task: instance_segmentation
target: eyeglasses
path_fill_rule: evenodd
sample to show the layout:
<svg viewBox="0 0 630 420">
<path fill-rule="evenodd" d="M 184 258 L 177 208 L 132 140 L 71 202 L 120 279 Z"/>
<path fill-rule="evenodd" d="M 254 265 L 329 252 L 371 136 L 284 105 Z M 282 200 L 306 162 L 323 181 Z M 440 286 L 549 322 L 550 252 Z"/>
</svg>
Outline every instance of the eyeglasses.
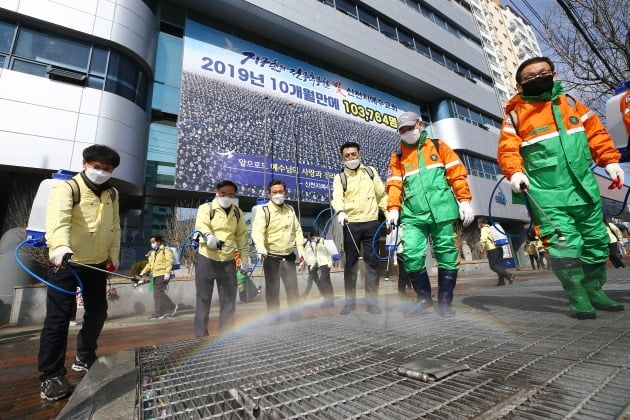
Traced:
<svg viewBox="0 0 630 420">
<path fill-rule="evenodd" d="M 553 71 L 549 70 L 545 70 L 537 74 L 532 74 L 525 76 L 521 79 L 521 84 L 523 84 L 531 81 L 537 78 L 542 77 L 547 77 L 553 75 Z"/>
</svg>

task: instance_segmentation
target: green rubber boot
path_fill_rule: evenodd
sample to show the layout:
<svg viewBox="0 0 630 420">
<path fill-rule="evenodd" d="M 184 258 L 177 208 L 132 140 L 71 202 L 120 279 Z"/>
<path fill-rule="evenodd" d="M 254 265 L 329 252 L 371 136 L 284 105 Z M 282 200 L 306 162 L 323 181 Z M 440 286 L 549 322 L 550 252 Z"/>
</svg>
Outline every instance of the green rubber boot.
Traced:
<svg viewBox="0 0 630 420">
<path fill-rule="evenodd" d="M 583 284 L 593 307 L 599 310 L 615 312 L 624 310 L 624 305 L 609 298 L 603 290 L 603 286 L 606 282 L 606 273 L 605 262 L 598 264 L 585 264 L 583 267 L 585 277 Z"/>
<path fill-rule="evenodd" d="M 578 319 L 595 319 L 596 315 L 595 310 L 582 283 L 585 277 L 580 260 L 571 258 L 550 258 L 550 264 L 553 271 L 556 276 L 560 281 L 570 302 L 570 310 L 572 315 Z"/>
</svg>

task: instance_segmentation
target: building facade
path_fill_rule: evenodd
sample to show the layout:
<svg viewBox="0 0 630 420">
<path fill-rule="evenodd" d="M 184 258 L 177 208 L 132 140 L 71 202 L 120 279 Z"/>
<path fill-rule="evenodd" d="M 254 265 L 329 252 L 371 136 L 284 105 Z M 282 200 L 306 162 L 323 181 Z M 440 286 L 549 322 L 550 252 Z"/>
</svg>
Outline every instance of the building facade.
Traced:
<svg viewBox="0 0 630 420">
<path fill-rule="evenodd" d="M 516 91 L 515 84 L 515 75 L 519 64 L 527 58 L 541 55 L 541 51 L 531 25 L 513 8 L 507 5 L 502 5 L 500 0 L 470 0 L 471 9 L 480 33 L 485 55 L 494 81 L 497 96 L 502 106 L 506 103 Z"/>
</svg>

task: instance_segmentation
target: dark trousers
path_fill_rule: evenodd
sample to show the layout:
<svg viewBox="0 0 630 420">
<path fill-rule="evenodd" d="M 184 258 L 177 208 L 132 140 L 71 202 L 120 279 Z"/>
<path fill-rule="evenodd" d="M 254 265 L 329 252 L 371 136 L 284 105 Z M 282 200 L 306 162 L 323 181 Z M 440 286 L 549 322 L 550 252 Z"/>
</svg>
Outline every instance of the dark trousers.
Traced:
<svg viewBox="0 0 630 420">
<path fill-rule="evenodd" d="M 326 265 L 321 267 L 314 266 L 309 270 L 309 274 L 305 291 L 303 296 L 307 296 L 310 292 L 313 282 L 317 285 L 321 295 L 325 298 L 333 298 L 333 289 L 331 280 L 330 275 L 330 267 Z"/>
<path fill-rule="evenodd" d="M 540 260 L 539 259 L 538 255 L 534 254 L 533 255 L 529 255 L 531 265 L 533 270 L 536 270 L 536 265 L 539 271 L 541 268 Z"/>
<path fill-rule="evenodd" d="M 153 277 L 154 285 L 154 298 L 155 314 L 161 315 L 172 312 L 175 307 L 175 305 L 172 301 L 166 294 L 167 286 L 168 288 L 169 279 L 165 279 L 165 275 Z"/>
<path fill-rule="evenodd" d="M 69 323 L 76 304 L 76 295 L 63 293 L 48 286 L 46 304 L 46 315 L 40 338 L 40 345 L 38 359 L 38 368 L 41 373 L 39 380 L 43 381 L 55 377 L 65 375 L 66 369 L 64 365 L 66 354 Z M 83 361 L 90 363 L 96 359 L 97 340 L 107 318 L 106 279 L 107 274 L 81 267 L 73 268 L 83 283 L 83 290 L 84 314 L 82 326 L 77 336 L 77 356 Z M 56 270 L 48 269 L 48 281 L 58 287 L 71 292 L 77 291 L 78 282 L 68 267 Z M 105 263 L 93 265 L 98 268 L 105 269 Z"/>
<path fill-rule="evenodd" d="M 299 294 L 297 280 L 297 273 L 295 265 L 295 258 L 294 253 L 286 256 L 269 255 L 264 259 L 263 266 L 265 281 L 265 293 L 266 303 L 268 311 L 278 311 L 280 304 L 279 300 L 280 284 L 280 278 L 283 281 L 287 298 L 288 308 L 292 308 L 298 304 L 299 298 Z"/>
<path fill-rule="evenodd" d="M 195 262 L 196 309 L 195 307 L 194 330 L 197 337 L 208 336 L 208 331 L 209 315 L 215 279 L 216 280 L 218 292 L 220 309 L 219 310 L 219 332 L 224 332 L 232 326 L 234 322 L 234 316 L 237 286 L 236 269 L 235 261 L 231 260 L 222 262 L 210 259 L 198 253 Z"/>
<path fill-rule="evenodd" d="M 498 274 L 499 280 L 499 284 L 504 284 L 505 279 L 510 279 L 511 275 L 503 266 L 503 249 L 500 247 L 495 248 L 495 249 L 487 251 L 487 253 L 489 264 L 491 270 Z"/>
<path fill-rule="evenodd" d="M 610 259 L 614 267 L 617 268 L 625 267 L 625 265 L 622 260 L 620 255 L 619 254 L 619 250 L 618 246 L 616 242 L 612 243 L 609 243 L 609 249 Z"/>
<path fill-rule="evenodd" d="M 398 282 L 397 289 L 400 296 L 406 297 L 406 289 L 412 287 L 410 279 L 408 274 L 405 269 L 403 259 L 399 256 L 397 256 L 398 268 Z"/>
<path fill-rule="evenodd" d="M 358 268 L 359 254 L 357 248 L 363 246 L 363 256 L 365 264 L 365 281 L 366 301 L 368 305 L 377 305 L 379 282 L 379 261 L 372 248 L 372 239 L 380 223 L 377 221 L 351 223 L 347 224 L 343 231 L 344 237 L 344 248 L 346 260 L 344 270 L 344 281 L 346 304 L 356 305 L 356 288 Z"/>
</svg>

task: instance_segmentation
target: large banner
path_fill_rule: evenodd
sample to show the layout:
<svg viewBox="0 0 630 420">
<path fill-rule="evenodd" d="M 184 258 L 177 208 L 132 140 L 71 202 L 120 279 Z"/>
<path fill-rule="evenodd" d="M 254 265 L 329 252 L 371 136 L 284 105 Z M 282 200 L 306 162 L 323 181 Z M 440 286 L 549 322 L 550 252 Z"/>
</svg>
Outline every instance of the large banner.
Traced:
<svg viewBox="0 0 630 420">
<path fill-rule="evenodd" d="M 365 164 L 373 165 L 383 177 L 391 153 L 397 147 L 399 139 L 396 132 L 396 117 L 405 110 L 419 112 L 418 106 L 287 56 L 187 19 L 185 31 L 180 113 L 178 121 L 178 151 L 175 187 L 198 191 L 212 191 L 219 180 L 230 179 L 240 185 L 239 195 L 262 196 L 270 179 L 280 178 L 287 183 L 290 198 L 316 202 L 329 202 L 332 179 L 342 167 L 339 147 L 346 141 L 355 141 L 361 145 Z"/>
</svg>

